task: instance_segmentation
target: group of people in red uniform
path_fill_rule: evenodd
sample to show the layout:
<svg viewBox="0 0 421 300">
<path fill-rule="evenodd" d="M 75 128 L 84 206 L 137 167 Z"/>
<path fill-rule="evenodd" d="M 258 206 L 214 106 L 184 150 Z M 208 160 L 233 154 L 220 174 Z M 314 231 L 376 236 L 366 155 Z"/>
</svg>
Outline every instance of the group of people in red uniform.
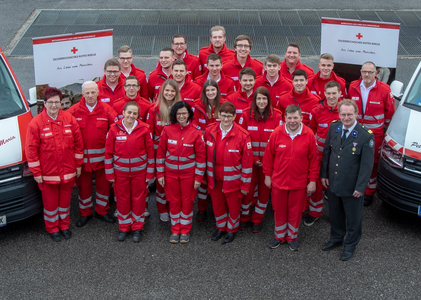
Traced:
<svg viewBox="0 0 421 300">
<path fill-rule="evenodd" d="M 308 212 L 303 224 L 310 226 L 321 216 L 323 204 L 323 187 L 319 178 L 321 155 L 330 122 L 339 119 L 337 108 L 339 100 L 349 97 L 359 105 L 358 121 L 374 131 L 377 159 L 385 130 L 394 112 L 393 100 L 387 85 L 377 80 L 374 73 L 362 72 L 362 78 L 352 83 L 347 91 L 345 81 L 333 72 L 333 56 L 326 53 L 320 56 L 318 72 L 300 62 L 300 47 L 296 44 L 288 44 L 284 61 L 276 54 L 268 55 L 263 63 L 250 56 L 252 41 L 247 35 L 239 35 L 234 42 L 234 50 L 227 48 L 225 30 L 221 25 L 211 28 L 210 46 L 201 48 L 198 57 L 188 53 L 185 36 L 178 34 L 173 36 L 171 48 L 162 49 L 157 67 L 147 78 L 144 71 L 134 67 L 132 49 L 123 45 L 118 51 L 117 59 L 108 59 L 104 66 L 104 77 L 97 82 L 87 81 L 82 86 L 82 100 L 65 112 L 60 109 L 61 91 L 49 87 L 45 92 L 45 110 L 29 124 L 26 151 L 29 165 L 43 194 L 46 230 L 55 241 L 71 237 L 69 213 L 71 191 L 75 182 L 78 187 L 80 217 L 75 226 L 83 227 L 92 219 L 94 202 L 96 218 L 108 223 L 119 222 L 118 241 L 126 241 L 127 234 L 132 230 L 134 242 L 140 242 L 145 219 L 148 215 L 149 181 L 156 178 L 156 202 L 161 222 L 171 221 L 170 243 L 188 243 L 192 224 L 194 199 L 198 198 L 197 222 L 207 219 L 208 202 L 210 198 L 217 228 L 211 237 L 214 242 L 223 238 L 223 243 L 232 243 L 238 230 L 245 230 L 250 223 L 254 233 L 260 232 L 271 193 L 275 219 L 274 237 L 268 245 L 273 248 L 286 241 L 292 250 L 298 250 L 297 235 L 303 211 Z M 366 193 L 365 205 L 371 204 L 375 190 L 376 172 L 374 167 Z M 108 212 L 111 185 L 116 199 L 116 219 Z M 96 185 L 95 202 L 92 197 L 93 178 Z M 374 63 L 368 62 L 363 65 L 375 68 Z"/>
</svg>

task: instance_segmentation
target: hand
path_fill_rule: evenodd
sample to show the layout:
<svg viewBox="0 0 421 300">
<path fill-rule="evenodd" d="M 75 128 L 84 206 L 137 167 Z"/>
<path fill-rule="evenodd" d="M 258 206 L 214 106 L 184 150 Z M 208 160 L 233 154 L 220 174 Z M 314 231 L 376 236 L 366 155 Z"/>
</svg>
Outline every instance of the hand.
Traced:
<svg viewBox="0 0 421 300">
<path fill-rule="evenodd" d="M 202 182 L 200 182 L 196 180 L 195 179 L 194 186 L 195 191 L 196 190 L 200 187 L 201 183 Z"/>
<path fill-rule="evenodd" d="M 79 167 L 76 169 L 76 177 L 78 178 L 81 174 L 81 169 L 83 168 Z"/>
<path fill-rule="evenodd" d="M 241 190 L 241 192 L 243 195 L 247 195 L 248 193 L 248 191 Z"/>
<path fill-rule="evenodd" d="M 258 160 L 253 164 L 257 167 L 262 167 L 262 162 L 259 160 Z"/>
<path fill-rule="evenodd" d="M 358 198 L 362 196 L 364 194 L 360 192 L 359 193 L 356 189 L 353 194 L 353 197 Z"/>
<path fill-rule="evenodd" d="M 164 177 L 160 177 L 162 178 L 158 178 L 158 182 L 163 188 L 165 185 L 165 181 Z"/>
<path fill-rule="evenodd" d="M 269 176 L 265 176 L 265 185 L 269 188 L 273 187 L 272 186 L 272 184 L 271 177 Z"/>
<path fill-rule="evenodd" d="M 115 181 L 115 179 L 113 179 L 109 180 L 110 183 L 114 183 Z"/>
<path fill-rule="evenodd" d="M 307 186 L 307 194 L 311 194 L 315 192 L 316 190 L 316 182 L 312 181 L 310 181 Z"/>
<path fill-rule="evenodd" d="M 146 178 L 146 183 L 147 183 L 151 180 L 149 178 Z"/>
<path fill-rule="evenodd" d="M 42 176 L 38 176 L 34 177 L 34 180 L 38 183 L 43 183 Z"/>
<path fill-rule="evenodd" d="M 329 179 L 325 178 L 321 178 L 321 182 L 323 186 L 323 187 L 327 189 L 329 185 Z"/>
</svg>

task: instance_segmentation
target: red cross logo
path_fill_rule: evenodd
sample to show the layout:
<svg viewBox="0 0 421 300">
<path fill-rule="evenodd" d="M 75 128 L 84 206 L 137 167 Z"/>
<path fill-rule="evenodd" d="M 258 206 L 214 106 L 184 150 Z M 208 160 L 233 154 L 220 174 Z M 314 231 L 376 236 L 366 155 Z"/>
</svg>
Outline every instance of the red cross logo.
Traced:
<svg viewBox="0 0 421 300">
<path fill-rule="evenodd" d="M 362 33 L 357 33 L 359 34 L 355 36 L 359 39 L 360 39 L 364 36 L 360 34 Z"/>
<path fill-rule="evenodd" d="M 78 48 L 77 50 L 74 46 L 72 50 L 71 48 L 71 53 L 72 51 L 74 55 L 78 50 Z"/>
</svg>

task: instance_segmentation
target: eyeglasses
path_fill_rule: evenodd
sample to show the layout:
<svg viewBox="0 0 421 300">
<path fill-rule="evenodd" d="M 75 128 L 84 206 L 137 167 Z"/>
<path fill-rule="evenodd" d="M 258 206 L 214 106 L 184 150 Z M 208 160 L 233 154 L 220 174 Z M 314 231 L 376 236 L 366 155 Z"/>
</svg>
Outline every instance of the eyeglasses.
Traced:
<svg viewBox="0 0 421 300">
<path fill-rule="evenodd" d="M 186 45 L 186 43 L 173 43 L 174 46 L 179 47 Z"/>
<path fill-rule="evenodd" d="M 180 116 L 184 116 L 188 115 L 188 112 L 184 112 L 182 113 L 178 113 L 175 115 Z"/>
<path fill-rule="evenodd" d="M 250 48 L 250 45 L 246 44 L 238 44 L 237 43 L 236 48 L 243 49 L 241 48 L 248 49 Z"/>
<path fill-rule="evenodd" d="M 229 119 L 233 118 L 233 115 L 220 115 L 220 118 L 223 119 Z"/>
<path fill-rule="evenodd" d="M 374 71 L 365 71 L 361 70 L 362 75 L 363 74 L 366 74 L 371 75 L 375 73 Z"/>
<path fill-rule="evenodd" d="M 119 59 L 124 60 L 130 60 L 134 57 L 119 57 Z"/>
<path fill-rule="evenodd" d="M 50 106 L 55 105 L 57 106 L 61 104 L 61 102 L 59 101 L 48 101 L 44 102 L 48 105 L 52 105 Z"/>
<path fill-rule="evenodd" d="M 131 85 L 125 85 L 126 88 L 136 88 L 140 86 L 138 85 L 133 84 Z"/>
<path fill-rule="evenodd" d="M 109 74 L 117 74 L 121 72 L 119 71 L 118 71 L 106 70 L 106 73 Z"/>
</svg>

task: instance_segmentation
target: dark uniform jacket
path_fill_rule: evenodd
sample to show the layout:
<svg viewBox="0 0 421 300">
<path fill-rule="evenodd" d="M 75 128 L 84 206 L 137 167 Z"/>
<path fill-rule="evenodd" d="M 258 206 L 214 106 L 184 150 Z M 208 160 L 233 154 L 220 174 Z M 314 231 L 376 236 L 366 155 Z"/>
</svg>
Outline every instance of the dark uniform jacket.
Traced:
<svg viewBox="0 0 421 300">
<path fill-rule="evenodd" d="M 335 121 L 330 124 L 324 148 L 321 168 L 320 177 L 329 179 L 329 188 L 331 192 L 341 197 L 351 197 L 355 190 L 364 193 L 369 180 L 373 165 L 374 159 L 374 135 L 367 129 L 357 123 L 352 132 L 350 132 L 343 145 L 341 144 L 342 126 L 342 121 Z"/>
</svg>

